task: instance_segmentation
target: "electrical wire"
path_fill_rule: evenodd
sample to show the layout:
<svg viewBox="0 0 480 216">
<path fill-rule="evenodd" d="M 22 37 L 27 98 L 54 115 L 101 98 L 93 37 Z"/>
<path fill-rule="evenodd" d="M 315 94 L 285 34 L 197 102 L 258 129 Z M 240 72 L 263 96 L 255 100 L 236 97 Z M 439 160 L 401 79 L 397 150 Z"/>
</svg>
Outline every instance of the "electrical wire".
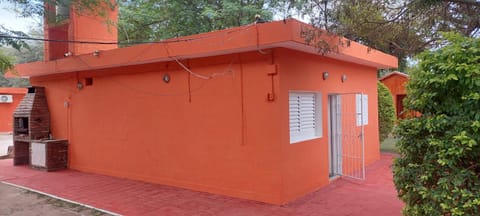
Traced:
<svg viewBox="0 0 480 216">
<path fill-rule="evenodd" d="M 220 35 L 213 35 L 198 37 L 193 37 L 185 36 L 188 38 L 173 38 L 157 41 L 129 41 L 125 42 L 111 41 L 101 41 L 79 40 L 71 40 L 53 39 L 39 38 L 35 37 L 19 36 L 15 36 L 3 34 L 0 34 L 0 38 L 10 39 L 25 40 L 40 41 L 47 42 L 68 43 L 89 44 L 112 45 L 125 45 L 148 44 L 163 44 L 192 41 L 209 38 L 218 37 Z M 226 34 L 229 34 L 246 30 L 255 25 L 253 24 L 249 24 L 247 25 L 233 28 L 232 30 L 223 32 Z"/>
<path fill-rule="evenodd" d="M 223 72 L 219 73 L 214 73 L 207 76 L 196 73 L 192 71 L 177 59 L 176 57 L 172 56 L 170 58 L 176 61 L 179 66 L 180 66 L 186 71 L 190 74 L 198 78 L 206 80 L 212 79 L 218 76 L 223 76 L 232 72 L 229 70 L 227 70 Z M 233 60 L 229 65 L 228 67 L 230 68 L 233 62 Z"/>
<path fill-rule="evenodd" d="M 199 78 L 205 80 L 209 80 L 214 78 L 218 76 L 224 76 L 228 74 L 232 74 L 233 72 L 231 69 L 234 59 L 230 63 L 227 67 L 229 69 L 222 72 L 219 72 L 208 75 L 204 75 L 196 73 L 191 70 L 186 66 L 175 56 L 170 54 L 168 43 L 186 42 L 210 38 L 223 37 L 227 36 L 226 41 L 232 40 L 234 36 L 229 35 L 238 32 L 243 32 L 250 29 L 252 27 L 257 26 L 254 24 L 249 24 L 244 26 L 234 28 L 230 30 L 219 31 L 224 34 L 207 35 L 198 37 L 191 37 L 174 39 L 169 39 L 158 41 L 147 41 L 125 42 L 107 42 L 97 41 L 75 40 L 67 40 L 49 39 L 29 37 L 15 36 L 0 34 L 0 38 L 18 39 L 23 40 L 31 40 L 48 42 L 69 43 L 92 44 L 114 45 L 115 44 L 164 44 L 167 54 L 168 58 L 173 60 L 182 68 L 194 77 Z M 76 56 L 79 61 L 80 61 L 89 68 L 92 67 L 80 57 Z M 258 40 L 257 43 L 257 49 L 262 52 L 259 48 Z M 258 38 L 258 29 L 256 29 L 257 33 Z M 143 51 L 139 56 L 143 55 Z M 150 46 L 146 47 L 150 49 Z M 54 66 L 57 68 L 57 65 Z"/>
<path fill-rule="evenodd" d="M 171 55 L 168 44 L 165 44 L 164 46 L 168 57 L 173 60 L 181 67 L 190 74 L 195 77 L 206 80 L 212 79 L 218 76 L 223 76 L 227 74 L 227 73 L 231 73 L 231 67 L 233 63 L 234 59 L 232 59 L 232 60 L 228 66 L 228 70 L 218 73 L 214 73 L 209 75 L 208 76 L 197 73 L 196 73 L 191 70 L 181 62 L 173 55 Z"/>
<path fill-rule="evenodd" d="M 0 38 L 12 39 L 27 40 L 39 41 L 48 42 L 69 43 L 88 44 L 114 45 L 143 44 L 161 44 L 170 43 L 183 42 L 197 40 L 207 38 L 207 37 L 190 38 L 180 39 L 170 39 L 158 41 L 145 41 L 123 42 L 116 42 L 110 41 L 112 42 L 93 41 L 73 40 L 48 39 L 43 38 L 25 37 L 19 36 L 15 36 L 0 34 Z"/>
</svg>

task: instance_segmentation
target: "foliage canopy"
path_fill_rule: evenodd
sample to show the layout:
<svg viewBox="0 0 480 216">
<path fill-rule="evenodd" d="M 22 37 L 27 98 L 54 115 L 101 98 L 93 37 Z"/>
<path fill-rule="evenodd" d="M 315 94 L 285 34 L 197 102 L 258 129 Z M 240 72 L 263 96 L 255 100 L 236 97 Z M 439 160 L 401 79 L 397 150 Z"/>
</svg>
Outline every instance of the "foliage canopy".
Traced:
<svg viewBox="0 0 480 216">
<path fill-rule="evenodd" d="M 410 75 L 405 104 L 407 109 L 418 111 L 423 114 L 419 117 L 400 121 L 396 132 L 400 139 L 397 144 L 401 156 L 394 163 L 394 181 L 400 197 L 406 204 L 403 214 L 410 215 L 480 215 L 480 91 L 480 39 L 465 37 L 458 34 L 449 33 L 444 35 L 444 47 L 433 51 L 426 51 L 418 56 L 419 65 Z"/>
<path fill-rule="evenodd" d="M 260 15 L 266 19 L 271 19 L 272 13 L 266 9 L 264 0 L 229 0 L 219 1 L 197 0 L 184 1 L 172 0 L 121 0 L 119 3 L 120 14 L 119 21 L 119 41 L 151 41 L 189 35 L 248 24 L 253 22 L 256 14 Z"/>
<path fill-rule="evenodd" d="M 23 17 L 42 16 L 46 13 L 45 4 L 67 6 L 74 5 L 77 13 L 93 13 L 102 16 L 104 11 L 98 9 L 97 4 L 104 4 L 111 7 L 116 6 L 111 0 L 4 0 L 2 1 L 11 3 L 18 14 Z M 20 51 L 22 49 L 30 49 L 29 43 L 19 38 L 24 38 L 30 36 L 26 33 L 5 28 L 4 26 L 0 25 L 0 47 L 5 46 L 14 48 Z M 4 55 L 0 53 L 0 73 L 3 73 L 4 71 L 13 67 L 12 57 Z"/>
<path fill-rule="evenodd" d="M 411 57 L 427 49 L 439 47 L 437 42 L 441 39 L 439 32 L 457 32 L 465 36 L 480 36 L 480 1 L 472 0 L 349 0 L 299 0 L 297 1 L 286 1 L 292 3 L 287 6 L 310 20 L 312 24 L 352 40 L 396 56 L 400 59 L 400 72 L 406 68 L 406 58 Z"/>
<path fill-rule="evenodd" d="M 377 82 L 378 94 L 378 106 L 379 130 L 380 142 L 386 139 L 391 132 L 394 126 L 396 117 L 395 114 L 395 109 L 393 103 L 392 95 L 386 86 L 382 82 Z"/>
</svg>

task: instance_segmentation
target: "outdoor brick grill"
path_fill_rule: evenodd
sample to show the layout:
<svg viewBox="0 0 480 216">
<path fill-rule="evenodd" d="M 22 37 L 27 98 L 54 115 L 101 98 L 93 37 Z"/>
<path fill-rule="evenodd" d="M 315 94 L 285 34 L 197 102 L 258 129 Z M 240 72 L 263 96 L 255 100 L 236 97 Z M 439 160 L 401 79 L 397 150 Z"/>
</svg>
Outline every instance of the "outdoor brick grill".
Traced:
<svg viewBox="0 0 480 216">
<path fill-rule="evenodd" d="M 67 160 L 68 146 L 66 140 L 35 140 L 30 143 L 30 163 L 33 168 L 48 171 L 50 171 L 67 168 Z"/>
<path fill-rule="evenodd" d="M 14 112 L 13 116 L 14 118 L 14 141 L 28 141 L 36 139 L 48 138 L 50 127 L 50 114 L 48 109 L 47 102 L 45 94 L 45 89 L 42 87 L 29 87 L 27 95 L 23 99 Z"/>
<path fill-rule="evenodd" d="M 23 99 L 14 112 L 13 117 L 14 128 L 13 129 L 14 153 L 14 157 L 13 161 L 14 165 L 26 165 L 30 164 L 34 167 L 43 169 L 48 171 L 52 169 L 66 168 L 67 164 L 67 140 L 50 140 L 50 114 L 48 108 L 44 87 L 38 87 L 34 86 L 29 88 L 27 94 Z M 30 163 L 33 161 L 35 164 Z"/>
</svg>

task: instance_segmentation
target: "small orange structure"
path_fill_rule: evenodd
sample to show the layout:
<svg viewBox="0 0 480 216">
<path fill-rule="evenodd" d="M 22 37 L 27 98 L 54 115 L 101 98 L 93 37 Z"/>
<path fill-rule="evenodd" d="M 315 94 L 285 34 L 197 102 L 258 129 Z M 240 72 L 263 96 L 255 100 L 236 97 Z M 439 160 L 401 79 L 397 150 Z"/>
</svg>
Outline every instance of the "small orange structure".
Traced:
<svg viewBox="0 0 480 216">
<path fill-rule="evenodd" d="M 111 24 L 107 24 L 108 21 L 117 21 L 118 9 L 110 10 L 109 5 L 103 5 L 97 10 L 103 13 L 103 17 L 82 14 L 63 4 L 54 5 L 52 1 L 46 1 L 45 6 L 46 10 L 44 18 L 44 35 L 48 40 L 44 44 L 44 60 L 53 60 L 63 58 L 67 56 L 89 53 L 99 50 L 113 49 L 118 47 L 116 43 L 117 39 L 117 29 Z M 68 41 L 75 41 L 75 43 L 68 43 Z M 93 41 L 96 43 L 88 43 L 88 41 Z"/>
<path fill-rule="evenodd" d="M 124 48 L 94 51 L 79 55 L 75 53 L 69 56 L 16 66 L 16 71 L 23 76 L 29 77 L 32 85 L 45 87 L 51 118 L 51 130 L 54 137 L 69 139 L 69 168 L 77 170 L 146 181 L 277 204 L 286 203 L 328 184 L 331 179 L 337 176 L 364 178 L 364 166 L 379 159 L 378 117 L 377 112 L 377 68 L 397 68 L 397 58 L 354 42 L 326 55 L 319 54 L 316 47 L 307 44 L 301 36 L 301 31 L 312 26 L 292 19 L 261 24 L 255 24 Z M 74 32 L 69 38 L 80 41 L 83 37 Z M 83 20 L 68 25 L 84 25 Z"/>
<path fill-rule="evenodd" d="M 13 113 L 15 109 L 27 92 L 27 88 L 0 88 L 0 132 L 5 132 L 10 133 L 13 129 Z"/>
<path fill-rule="evenodd" d="M 391 94 L 393 98 L 394 105 L 396 109 L 397 120 L 398 119 L 402 119 L 406 117 L 407 113 L 404 112 L 403 100 L 406 96 L 406 85 L 408 82 L 408 76 L 407 74 L 396 71 L 393 72 L 388 74 L 387 74 L 379 79 L 390 91 Z"/>
</svg>

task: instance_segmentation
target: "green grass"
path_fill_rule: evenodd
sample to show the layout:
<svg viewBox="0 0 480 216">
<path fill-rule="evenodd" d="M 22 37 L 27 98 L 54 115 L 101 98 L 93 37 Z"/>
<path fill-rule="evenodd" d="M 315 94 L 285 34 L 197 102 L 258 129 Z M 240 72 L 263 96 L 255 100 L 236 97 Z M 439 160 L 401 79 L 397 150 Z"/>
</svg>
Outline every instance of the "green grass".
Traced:
<svg viewBox="0 0 480 216">
<path fill-rule="evenodd" d="M 389 152 L 398 153 L 397 149 L 395 145 L 397 139 L 390 135 L 382 142 L 380 147 L 381 151 Z"/>
</svg>

